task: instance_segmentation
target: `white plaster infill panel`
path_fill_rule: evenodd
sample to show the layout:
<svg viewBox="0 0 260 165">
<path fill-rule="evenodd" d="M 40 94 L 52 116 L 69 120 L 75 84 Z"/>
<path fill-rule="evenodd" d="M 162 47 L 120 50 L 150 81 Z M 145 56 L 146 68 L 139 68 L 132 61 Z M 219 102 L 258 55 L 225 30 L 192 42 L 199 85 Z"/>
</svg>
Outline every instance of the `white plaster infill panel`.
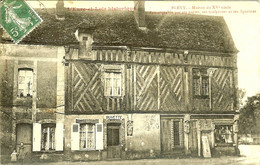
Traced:
<svg viewBox="0 0 260 165">
<path fill-rule="evenodd" d="M 133 122 L 133 134 L 131 137 L 127 137 L 127 138 L 126 142 L 129 149 L 130 150 L 134 150 L 141 151 L 154 149 L 152 150 L 160 150 L 160 115 L 158 114 L 133 114 L 132 118 Z"/>
</svg>

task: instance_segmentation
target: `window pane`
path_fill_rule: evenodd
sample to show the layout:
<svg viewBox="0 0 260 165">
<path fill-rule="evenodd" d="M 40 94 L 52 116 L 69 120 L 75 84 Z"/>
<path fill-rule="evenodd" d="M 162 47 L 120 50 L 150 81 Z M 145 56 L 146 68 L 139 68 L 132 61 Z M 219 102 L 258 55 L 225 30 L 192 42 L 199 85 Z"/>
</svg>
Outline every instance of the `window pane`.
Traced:
<svg viewBox="0 0 260 165">
<path fill-rule="evenodd" d="M 24 84 L 25 80 L 25 76 L 23 76 L 19 75 L 18 82 L 20 84 Z"/>
<path fill-rule="evenodd" d="M 116 80 L 117 84 L 116 82 L 116 87 L 117 95 L 120 96 L 121 94 L 121 78 L 117 78 Z"/>
<path fill-rule="evenodd" d="M 94 140 L 95 135 L 94 137 L 95 125 L 93 124 L 87 124 L 87 148 L 90 149 L 94 149 L 95 147 L 95 138 Z"/>
<path fill-rule="evenodd" d="M 30 69 L 20 69 L 18 74 L 18 95 L 23 96 L 27 96 L 27 95 L 31 96 L 32 94 L 33 77 L 33 71 Z"/>
<path fill-rule="evenodd" d="M 86 148 L 86 125 L 85 124 L 81 124 L 80 127 L 80 148 Z"/>
<path fill-rule="evenodd" d="M 46 147 L 47 143 L 47 132 L 45 127 L 42 132 L 42 136 L 41 140 L 42 138 L 41 144 L 41 148 L 42 150 L 46 150 L 47 146 Z"/>
<path fill-rule="evenodd" d="M 48 130 L 50 130 L 50 136 L 49 140 L 50 138 L 49 143 L 49 148 L 50 150 L 54 150 L 55 148 L 55 128 L 52 127 Z"/>
<path fill-rule="evenodd" d="M 200 79 L 196 77 L 194 77 L 193 80 L 193 91 L 194 95 L 200 95 Z"/>
<path fill-rule="evenodd" d="M 46 125 L 43 125 L 42 129 L 41 142 L 41 150 L 47 151 L 51 150 L 55 150 L 55 126 L 50 126 L 49 123 L 46 127 Z"/>
<path fill-rule="evenodd" d="M 209 95 L 209 81 L 208 77 L 203 77 L 202 80 L 202 95 Z"/>
</svg>

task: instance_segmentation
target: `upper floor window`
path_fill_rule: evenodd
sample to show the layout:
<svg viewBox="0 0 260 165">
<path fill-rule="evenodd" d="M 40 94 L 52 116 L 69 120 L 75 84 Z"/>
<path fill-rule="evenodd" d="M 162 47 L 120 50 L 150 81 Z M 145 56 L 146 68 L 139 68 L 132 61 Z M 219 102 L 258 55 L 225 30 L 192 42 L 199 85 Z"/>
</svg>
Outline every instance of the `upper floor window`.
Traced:
<svg viewBox="0 0 260 165">
<path fill-rule="evenodd" d="M 122 91 L 121 82 L 121 77 L 122 75 L 120 70 L 118 69 L 109 69 L 111 70 L 106 70 L 104 74 L 105 81 L 105 85 L 104 94 L 106 96 L 121 96 L 121 89 Z"/>
<path fill-rule="evenodd" d="M 19 69 L 18 72 L 18 95 L 21 97 L 32 96 L 32 92 L 33 78 L 33 71 L 32 69 L 22 68 L 24 69 Z"/>
<path fill-rule="evenodd" d="M 205 69 L 193 69 L 193 94 L 196 98 L 196 96 L 201 97 L 206 97 L 206 99 L 209 95 L 209 77 L 207 75 L 207 70 Z"/>
</svg>

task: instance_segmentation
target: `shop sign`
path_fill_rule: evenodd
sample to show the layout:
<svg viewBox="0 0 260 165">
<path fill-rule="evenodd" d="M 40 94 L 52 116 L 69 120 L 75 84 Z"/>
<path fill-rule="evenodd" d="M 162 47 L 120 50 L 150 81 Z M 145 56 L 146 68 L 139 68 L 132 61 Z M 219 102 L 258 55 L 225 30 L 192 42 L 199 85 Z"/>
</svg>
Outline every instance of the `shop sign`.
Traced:
<svg viewBox="0 0 260 165">
<path fill-rule="evenodd" d="M 108 115 L 110 116 L 106 116 L 105 119 L 110 120 L 122 120 L 124 118 L 122 116 L 114 115 Z"/>
<path fill-rule="evenodd" d="M 76 123 L 99 123 L 99 119 L 76 119 Z"/>
</svg>

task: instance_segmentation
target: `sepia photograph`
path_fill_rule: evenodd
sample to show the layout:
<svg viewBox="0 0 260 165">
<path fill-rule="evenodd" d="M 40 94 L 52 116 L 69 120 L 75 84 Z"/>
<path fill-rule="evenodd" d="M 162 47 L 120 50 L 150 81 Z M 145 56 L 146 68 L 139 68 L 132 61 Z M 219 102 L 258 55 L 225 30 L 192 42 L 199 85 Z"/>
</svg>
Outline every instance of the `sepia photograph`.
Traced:
<svg viewBox="0 0 260 165">
<path fill-rule="evenodd" d="M 144 1 L 128 1 L 44 0 L 0 0 L 0 164 L 9 165 L 76 165 L 80 164 L 99 165 L 169 165 L 173 164 L 220 165 L 260 165 L 260 143 L 260 1 Z"/>
</svg>

